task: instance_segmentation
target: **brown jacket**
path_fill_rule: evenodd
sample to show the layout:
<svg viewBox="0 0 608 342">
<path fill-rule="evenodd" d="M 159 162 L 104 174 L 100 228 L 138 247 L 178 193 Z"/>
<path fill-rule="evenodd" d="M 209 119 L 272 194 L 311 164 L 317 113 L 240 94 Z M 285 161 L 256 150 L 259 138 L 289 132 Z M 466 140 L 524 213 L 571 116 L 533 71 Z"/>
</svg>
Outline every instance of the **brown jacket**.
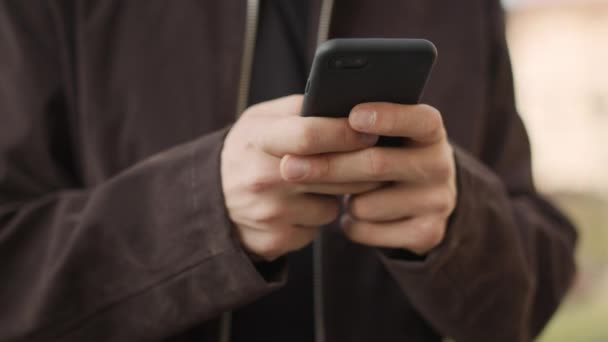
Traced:
<svg viewBox="0 0 608 342">
<path fill-rule="evenodd" d="M 280 286 L 284 273 L 268 280 L 261 276 L 233 236 L 220 188 L 219 155 L 226 130 L 234 120 L 245 24 L 245 1 L 159 0 L 133 1 L 111 0 L 4 0 L 0 6 L 0 341 L 148 341 L 165 339 L 197 326 L 205 341 L 216 338 L 220 313 L 242 306 Z M 434 41 L 441 55 L 423 100 L 442 111 L 456 154 L 460 198 L 445 241 L 422 262 L 388 258 L 374 249 L 350 243 L 336 230 L 323 233 L 324 312 L 327 341 L 420 341 L 434 332 L 461 341 L 528 341 L 539 332 L 555 310 L 574 276 L 573 248 L 576 235 L 571 225 L 538 195 L 532 183 L 529 146 L 524 128 L 515 110 L 510 67 L 504 37 L 504 23 L 498 0 L 336 0 L 330 37 L 422 37 Z M 313 31 L 318 23 L 320 0 L 313 0 L 311 19 Z"/>
</svg>

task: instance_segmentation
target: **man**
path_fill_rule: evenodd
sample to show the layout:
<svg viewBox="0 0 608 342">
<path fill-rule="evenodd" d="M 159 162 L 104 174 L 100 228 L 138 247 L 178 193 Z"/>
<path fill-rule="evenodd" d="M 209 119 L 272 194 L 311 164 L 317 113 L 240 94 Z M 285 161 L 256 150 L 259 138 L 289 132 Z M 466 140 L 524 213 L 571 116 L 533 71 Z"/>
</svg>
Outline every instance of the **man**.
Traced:
<svg viewBox="0 0 608 342">
<path fill-rule="evenodd" d="M 498 1 L 337 1 L 261 1 L 200 1 L 196 0 L 129 2 L 116 0 L 40 1 L 7 0 L 0 4 L 0 227 L 1 286 L 0 341 L 189 341 L 242 340 L 291 341 L 437 341 L 446 336 L 461 341 L 527 341 L 540 333 L 572 281 L 575 233 L 571 225 L 536 193 L 531 179 L 529 147 L 523 126 L 515 110 L 510 69 L 504 38 L 504 22 Z M 284 96 L 302 91 L 317 39 L 326 27 L 331 37 L 419 37 L 433 40 L 441 55 L 423 100 L 429 105 L 408 106 L 388 103 L 371 103 L 355 106 L 347 119 L 300 118 L 301 96 Z M 393 150 L 373 147 L 379 134 L 409 138 L 407 146 Z M 336 195 L 350 194 L 342 209 Z M 236 110 L 246 100 L 252 107 Z"/>
</svg>

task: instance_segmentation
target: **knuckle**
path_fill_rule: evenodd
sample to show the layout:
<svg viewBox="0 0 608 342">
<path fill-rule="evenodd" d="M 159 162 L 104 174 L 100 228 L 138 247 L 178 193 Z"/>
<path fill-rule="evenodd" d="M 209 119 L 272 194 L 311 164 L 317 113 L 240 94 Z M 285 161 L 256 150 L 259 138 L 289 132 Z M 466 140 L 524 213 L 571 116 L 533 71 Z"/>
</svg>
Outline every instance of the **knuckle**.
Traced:
<svg viewBox="0 0 608 342">
<path fill-rule="evenodd" d="M 307 154 L 311 152 L 317 144 L 319 139 L 319 134 L 317 130 L 313 128 L 310 124 L 305 123 L 301 128 L 296 135 L 297 142 L 296 147 L 296 154 Z"/>
<path fill-rule="evenodd" d="M 443 125 L 443 119 L 440 111 L 434 107 L 433 107 L 429 105 L 423 104 L 422 107 L 428 113 L 427 115 L 429 119 L 429 123 L 430 127 L 436 128 L 444 126 Z"/>
<path fill-rule="evenodd" d="M 452 208 L 452 206 L 450 198 L 451 195 L 446 191 L 447 192 L 440 192 L 440 194 L 437 199 L 435 203 L 435 207 L 437 211 L 438 212 L 443 214 L 444 213 L 448 214 L 447 213 L 451 212 Z"/>
<path fill-rule="evenodd" d="M 435 136 L 442 136 L 445 132 L 443 121 L 443 118 L 440 111 L 432 106 L 426 105 L 421 105 L 426 113 L 427 112 L 426 116 L 427 118 L 426 122 L 425 129 L 428 135 Z"/>
<path fill-rule="evenodd" d="M 432 179 L 439 179 L 441 180 L 450 178 L 453 172 L 452 164 L 442 159 L 440 160 L 435 160 L 428 166 L 427 171 Z"/>
<path fill-rule="evenodd" d="M 385 157 L 381 150 L 376 148 L 371 148 L 367 150 L 367 156 L 368 166 L 366 169 L 367 176 L 368 176 L 374 179 L 380 178 L 384 175 L 388 173 L 390 167 L 390 163 Z"/>
<path fill-rule="evenodd" d="M 351 234 L 350 238 L 354 241 L 363 244 L 371 244 L 378 241 L 378 239 L 373 237 L 372 234 L 373 232 L 371 228 L 365 224 L 358 224 L 353 226 L 353 229 L 351 230 Z"/>
<path fill-rule="evenodd" d="M 320 155 L 314 159 L 311 166 L 313 175 L 316 175 L 317 178 L 323 178 L 327 177 L 331 175 L 331 161 L 329 155 Z"/>
<path fill-rule="evenodd" d="M 289 104 L 296 106 L 300 106 L 302 101 L 303 101 L 303 95 L 299 94 L 292 94 L 285 97 Z"/>
<path fill-rule="evenodd" d="M 258 206 L 253 215 L 253 221 L 260 223 L 267 223 L 274 222 L 280 220 L 284 217 L 286 213 L 286 209 L 284 205 L 280 202 L 266 202 Z"/>
<path fill-rule="evenodd" d="M 254 193 L 260 193 L 265 192 L 273 188 L 277 185 L 278 181 L 274 177 L 264 174 L 257 174 L 259 175 L 254 175 L 251 179 L 247 184 L 247 191 Z"/>
<path fill-rule="evenodd" d="M 239 121 L 247 120 L 248 117 L 255 114 L 257 108 L 256 106 L 258 105 L 254 105 L 252 106 L 247 108 L 241 113 Z"/>
<path fill-rule="evenodd" d="M 348 146 L 352 145 L 353 141 L 356 143 L 358 142 L 354 133 L 350 128 L 348 121 L 344 120 L 337 128 L 336 133 L 335 135 L 338 143 L 342 146 Z"/>
<path fill-rule="evenodd" d="M 384 120 L 384 125 L 389 133 L 393 134 L 397 134 L 401 131 L 400 127 L 403 125 L 404 117 L 405 116 L 399 115 L 384 115 L 380 117 Z"/>
<path fill-rule="evenodd" d="M 455 194 L 451 189 L 447 188 L 446 189 L 437 191 L 435 203 L 435 207 L 437 212 L 448 217 L 453 210 L 455 206 Z"/>
<path fill-rule="evenodd" d="M 262 102 L 248 107 L 245 109 L 241 115 L 241 119 L 247 120 L 245 119 L 247 119 L 251 116 L 261 115 L 264 111 L 264 105 L 266 105 Z"/>
<path fill-rule="evenodd" d="M 369 207 L 367 206 L 365 202 L 361 197 L 355 196 L 350 200 L 349 207 L 349 211 L 352 216 L 357 219 L 362 219 L 366 217 L 367 217 Z"/>
<path fill-rule="evenodd" d="M 431 219 L 427 219 L 421 223 L 420 228 L 420 238 L 418 242 L 418 247 L 420 250 L 425 252 L 430 250 L 438 245 L 443 241 L 445 234 L 445 230 L 442 224 L 440 224 L 439 220 Z"/>
<path fill-rule="evenodd" d="M 275 233 L 268 236 L 260 241 L 258 248 L 259 250 L 259 254 L 266 256 L 270 258 L 275 258 L 283 254 L 285 250 L 286 246 L 288 240 L 284 234 Z"/>
<path fill-rule="evenodd" d="M 342 230 L 347 238 L 352 241 L 358 243 L 364 243 L 368 239 L 366 237 L 369 233 L 369 228 L 365 222 L 356 221 L 356 220 L 349 219 L 345 225 L 343 223 Z"/>
</svg>

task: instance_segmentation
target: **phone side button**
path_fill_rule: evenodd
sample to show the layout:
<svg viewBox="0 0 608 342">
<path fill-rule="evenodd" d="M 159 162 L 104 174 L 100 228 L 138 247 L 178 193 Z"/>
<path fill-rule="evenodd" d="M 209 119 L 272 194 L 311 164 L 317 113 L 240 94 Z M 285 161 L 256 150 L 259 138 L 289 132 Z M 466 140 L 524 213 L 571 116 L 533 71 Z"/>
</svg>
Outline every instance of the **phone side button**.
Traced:
<svg viewBox="0 0 608 342">
<path fill-rule="evenodd" d="M 309 90 L 310 84 L 310 78 L 308 78 L 306 83 L 305 90 L 305 94 L 307 94 Z"/>
</svg>

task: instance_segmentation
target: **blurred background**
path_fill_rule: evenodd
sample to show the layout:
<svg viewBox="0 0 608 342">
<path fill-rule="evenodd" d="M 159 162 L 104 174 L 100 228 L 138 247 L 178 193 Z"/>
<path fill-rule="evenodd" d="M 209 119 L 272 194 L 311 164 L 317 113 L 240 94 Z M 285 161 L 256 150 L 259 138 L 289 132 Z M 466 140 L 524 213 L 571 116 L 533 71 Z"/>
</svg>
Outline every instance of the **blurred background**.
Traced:
<svg viewBox="0 0 608 342">
<path fill-rule="evenodd" d="M 574 287 L 566 301 L 541 337 L 541 342 L 568 341 L 608 341 L 608 0 L 503 0 L 507 13 L 508 36 L 515 77 L 518 106 L 529 131 L 532 144 L 535 176 L 538 187 L 569 215 L 581 230 L 577 256 L 579 271 Z"/>
</svg>

